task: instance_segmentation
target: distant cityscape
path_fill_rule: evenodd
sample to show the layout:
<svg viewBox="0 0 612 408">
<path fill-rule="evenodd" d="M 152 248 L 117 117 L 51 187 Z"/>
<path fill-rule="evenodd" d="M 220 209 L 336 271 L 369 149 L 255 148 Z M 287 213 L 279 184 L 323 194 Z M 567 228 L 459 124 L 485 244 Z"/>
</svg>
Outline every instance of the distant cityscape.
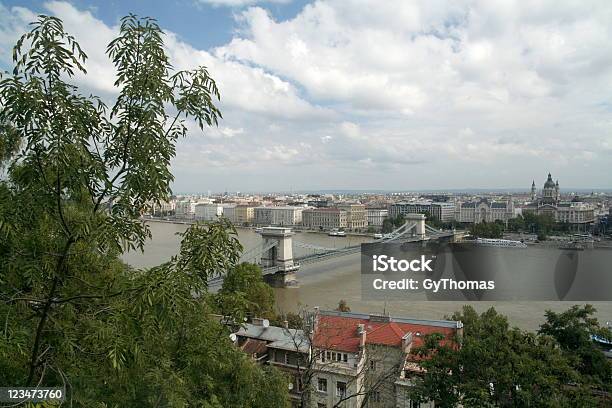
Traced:
<svg viewBox="0 0 612 408">
<path fill-rule="evenodd" d="M 147 215 L 185 221 L 211 221 L 223 216 L 238 226 L 283 226 L 323 231 L 336 230 L 365 233 L 376 233 L 382 230 L 386 219 L 392 219 L 407 214 L 425 214 L 430 222 L 449 227 L 458 227 L 482 223 L 502 223 L 507 227 L 511 220 L 531 215 L 547 217 L 567 232 L 582 232 L 598 234 L 609 234 L 612 216 L 612 193 L 602 191 L 586 193 L 574 192 L 562 192 L 559 182 L 550 174 L 541 182 L 532 181 L 530 186 L 523 191 L 503 192 L 451 191 L 445 192 L 369 192 L 287 193 L 265 193 L 257 194 L 237 193 L 176 195 L 163 202 L 152 205 Z"/>
</svg>

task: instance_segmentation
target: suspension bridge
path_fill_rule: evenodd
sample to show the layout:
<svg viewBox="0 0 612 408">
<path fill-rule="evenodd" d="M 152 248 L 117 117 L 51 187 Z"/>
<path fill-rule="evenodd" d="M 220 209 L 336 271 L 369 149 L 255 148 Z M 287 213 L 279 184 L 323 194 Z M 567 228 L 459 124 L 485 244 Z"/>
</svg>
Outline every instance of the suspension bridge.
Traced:
<svg viewBox="0 0 612 408">
<path fill-rule="evenodd" d="M 330 248 L 298 241 L 293 239 L 294 234 L 289 227 L 264 227 L 261 233 L 262 240 L 261 244 L 249 249 L 242 254 L 240 262 L 256 263 L 262 267 L 264 276 L 268 282 L 274 286 L 293 286 L 297 284 L 297 272 L 302 266 L 360 252 L 361 245 L 356 245 L 339 248 Z M 380 238 L 373 241 L 378 243 L 393 242 L 413 242 L 437 239 L 455 240 L 455 231 L 444 231 L 438 230 L 426 224 L 424 214 L 407 214 L 405 224 Z M 297 257 L 293 256 L 293 246 L 314 251 L 308 254 Z M 222 277 L 212 279 L 209 284 L 220 283 Z"/>
</svg>

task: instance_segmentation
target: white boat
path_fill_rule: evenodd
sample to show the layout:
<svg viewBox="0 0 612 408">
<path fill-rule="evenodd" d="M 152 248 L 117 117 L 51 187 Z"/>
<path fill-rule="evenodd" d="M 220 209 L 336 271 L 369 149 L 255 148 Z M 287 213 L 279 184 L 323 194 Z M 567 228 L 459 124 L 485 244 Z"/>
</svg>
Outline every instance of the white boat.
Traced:
<svg viewBox="0 0 612 408">
<path fill-rule="evenodd" d="M 527 246 L 524 242 L 512 240 L 498 239 L 481 238 L 477 238 L 473 241 L 476 245 L 483 246 L 491 247 L 508 248 L 527 248 Z"/>
<path fill-rule="evenodd" d="M 376 239 L 381 239 L 383 238 L 383 234 L 377 233 L 376 233 L 372 236 Z"/>
<path fill-rule="evenodd" d="M 344 231 L 340 231 L 335 229 L 333 230 L 331 230 L 328 234 L 328 236 L 337 237 L 346 237 L 346 233 Z"/>
<path fill-rule="evenodd" d="M 255 232 L 257 233 L 261 233 L 263 232 L 263 228 L 255 228 Z"/>
</svg>

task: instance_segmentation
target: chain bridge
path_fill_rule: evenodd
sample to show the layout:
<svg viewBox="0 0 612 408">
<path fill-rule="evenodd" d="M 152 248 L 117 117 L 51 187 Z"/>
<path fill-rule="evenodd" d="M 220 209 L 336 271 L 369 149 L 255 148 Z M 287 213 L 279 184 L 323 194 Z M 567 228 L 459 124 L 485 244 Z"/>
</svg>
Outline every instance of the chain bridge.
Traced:
<svg viewBox="0 0 612 408">
<path fill-rule="evenodd" d="M 290 228 L 282 227 L 264 227 L 261 233 L 262 240 L 261 244 L 249 249 L 242 254 L 240 262 L 256 263 L 262 267 L 264 276 L 271 285 L 281 287 L 297 285 L 297 272 L 302 266 L 342 256 L 358 253 L 361 247 L 359 244 L 340 248 L 329 248 L 298 241 L 293 239 L 294 234 Z M 371 242 L 412 242 L 436 239 L 455 239 L 455 231 L 444 231 L 438 230 L 426 224 L 424 214 L 406 214 L 406 223 L 395 230 Z M 314 251 L 312 253 L 298 257 L 293 256 L 293 247 L 305 248 Z M 209 284 L 219 283 L 223 279 L 219 277 L 209 281 Z"/>
</svg>

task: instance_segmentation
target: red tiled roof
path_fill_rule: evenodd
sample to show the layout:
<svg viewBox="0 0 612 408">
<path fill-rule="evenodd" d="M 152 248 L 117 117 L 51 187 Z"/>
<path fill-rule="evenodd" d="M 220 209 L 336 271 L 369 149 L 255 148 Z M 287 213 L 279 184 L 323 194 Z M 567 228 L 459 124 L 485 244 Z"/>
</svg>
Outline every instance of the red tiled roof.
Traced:
<svg viewBox="0 0 612 408">
<path fill-rule="evenodd" d="M 455 329 L 447 327 L 413 324 L 397 322 L 380 322 L 367 319 L 348 316 L 338 316 L 320 315 L 316 333 L 314 337 L 314 346 L 320 348 L 352 352 L 359 351 L 360 337 L 358 330 L 359 324 L 363 324 L 366 332 L 366 344 L 376 344 L 392 346 L 401 346 L 403 336 L 409 332 L 413 332 L 413 348 L 422 345 L 422 336 L 433 333 L 440 333 L 449 338 L 454 334 Z M 418 332 L 421 336 L 416 336 Z"/>
</svg>

